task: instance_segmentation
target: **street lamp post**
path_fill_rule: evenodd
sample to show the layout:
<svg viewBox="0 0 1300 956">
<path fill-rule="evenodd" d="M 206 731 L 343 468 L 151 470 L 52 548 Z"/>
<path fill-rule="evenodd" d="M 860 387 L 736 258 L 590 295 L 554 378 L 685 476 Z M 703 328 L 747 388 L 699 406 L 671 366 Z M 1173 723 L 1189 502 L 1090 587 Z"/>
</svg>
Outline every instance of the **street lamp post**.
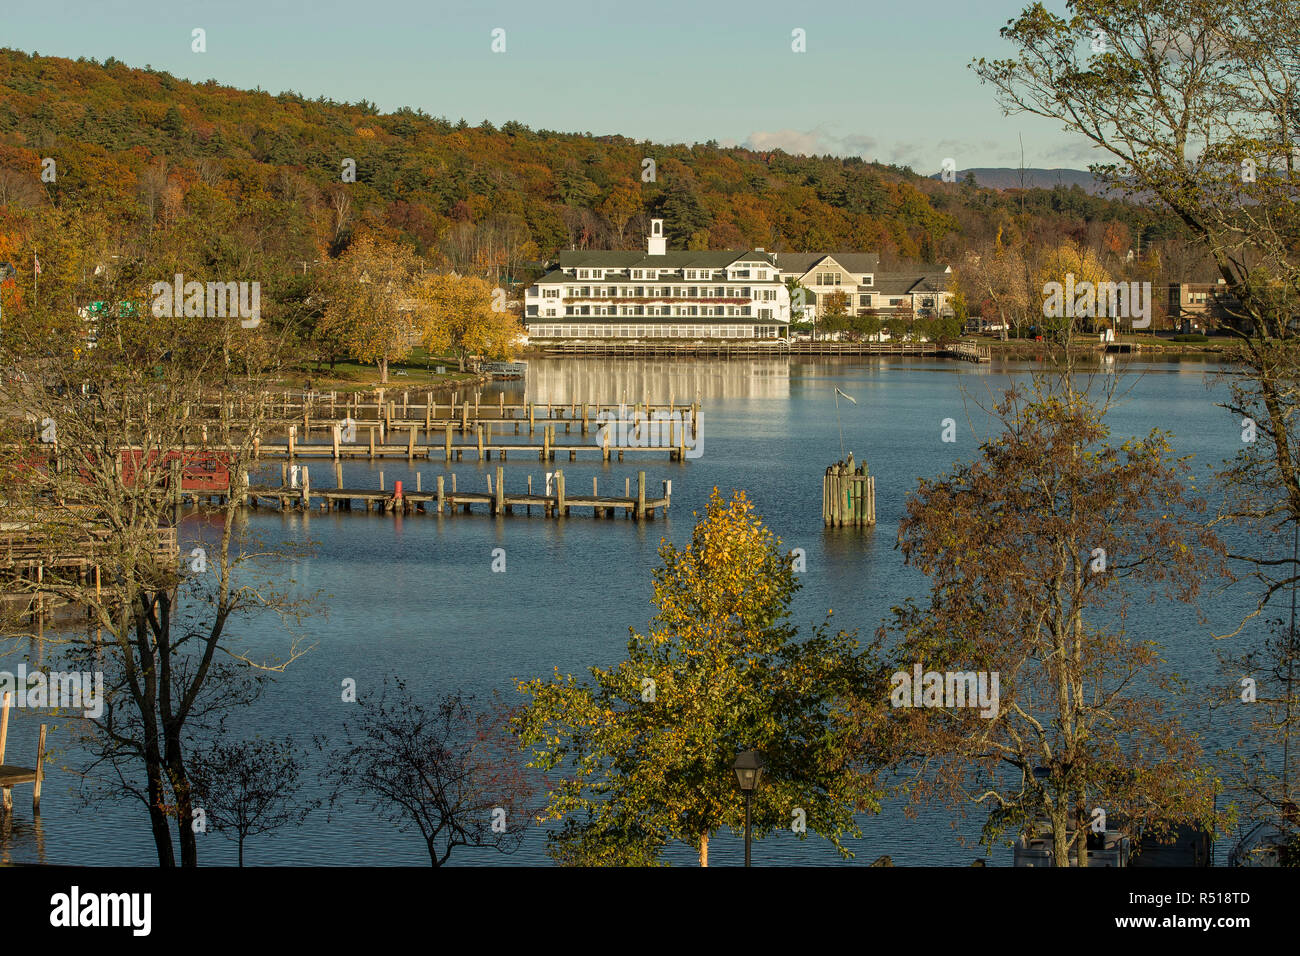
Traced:
<svg viewBox="0 0 1300 956">
<path fill-rule="evenodd" d="M 756 751 L 748 750 L 738 754 L 733 767 L 745 798 L 745 867 L 751 866 L 751 807 L 752 795 L 758 788 L 764 767 L 763 757 Z"/>
</svg>

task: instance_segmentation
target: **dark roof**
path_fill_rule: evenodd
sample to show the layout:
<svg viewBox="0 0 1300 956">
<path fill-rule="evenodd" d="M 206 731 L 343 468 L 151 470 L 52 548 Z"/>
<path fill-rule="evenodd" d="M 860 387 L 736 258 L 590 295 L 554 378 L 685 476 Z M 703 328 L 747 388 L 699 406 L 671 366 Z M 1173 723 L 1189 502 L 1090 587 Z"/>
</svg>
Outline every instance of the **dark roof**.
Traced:
<svg viewBox="0 0 1300 956">
<path fill-rule="evenodd" d="M 673 251 L 660 255 L 650 255 L 644 251 L 585 250 L 560 252 L 560 264 L 561 268 L 598 268 L 615 269 L 656 267 L 665 269 L 704 268 L 720 269 L 738 261 L 760 261 L 772 264 L 772 255 L 766 252 L 725 250 L 711 251 Z"/>
<path fill-rule="evenodd" d="M 777 254 L 777 264 L 784 273 L 806 274 L 828 256 L 850 273 L 872 274 L 876 272 L 879 264 L 879 255 L 875 253 L 845 252 L 784 252 Z"/>
<path fill-rule="evenodd" d="M 873 286 L 859 286 L 859 292 L 874 292 L 886 295 L 900 295 L 909 293 L 919 280 L 917 276 L 876 275 Z"/>
<path fill-rule="evenodd" d="M 936 272 L 924 275 L 917 280 L 912 291 L 917 292 L 939 292 L 948 291 L 951 275 L 943 272 Z"/>
</svg>

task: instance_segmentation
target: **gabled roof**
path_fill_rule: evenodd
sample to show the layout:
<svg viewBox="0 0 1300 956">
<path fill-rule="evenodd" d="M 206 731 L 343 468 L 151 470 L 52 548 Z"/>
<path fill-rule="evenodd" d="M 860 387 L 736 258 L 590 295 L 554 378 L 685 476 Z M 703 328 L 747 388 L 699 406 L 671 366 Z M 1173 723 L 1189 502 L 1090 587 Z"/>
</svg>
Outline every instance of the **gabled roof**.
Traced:
<svg viewBox="0 0 1300 956">
<path fill-rule="evenodd" d="M 875 253 L 846 252 L 804 252 L 798 253 L 784 252 L 777 254 L 776 261 L 782 272 L 787 274 L 804 275 L 811 272 L 828 258 L 849 273 L 858 274 L 875 274 L 879 264 L 879 255 Z"/>
</svg>

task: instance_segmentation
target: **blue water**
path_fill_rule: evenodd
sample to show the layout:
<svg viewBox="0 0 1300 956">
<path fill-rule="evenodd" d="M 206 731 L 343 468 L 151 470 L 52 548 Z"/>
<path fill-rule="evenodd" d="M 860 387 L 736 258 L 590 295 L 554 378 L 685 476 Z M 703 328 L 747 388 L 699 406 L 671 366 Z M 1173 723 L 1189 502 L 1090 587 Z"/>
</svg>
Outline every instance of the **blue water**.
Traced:
<svg viewBox="0 0 1300 956">
<path fill-rule="evenodd" d="M 351 705 L 341 703 L 341 682 L 352 677 L 363 694 L 393 674 L 432 697 L 450 691 L 513 694 L 514 680 L 611 664 L 624 657 L 629 627 L 643 628 L 651 615 L 651 573 L 662 536 L 684 544 L 714 485 L 726 494 L 743 488 L 787 548 L 804 548 L 808 565 L 794 609 L 796 622 L 814 623 L 832 608 L 836 625 L 869 635 L 906 595 L 925 599 L 925 578 L 904 566 L 894 543 L 906 496 L 921 476 L 935 476 L 973 453 L 990 426 L 984 407 L 1028 365 L 998 362 L 985 366 L 917 359 L 862 358 L 853 360 L 657 361 L 540 360 L 532 363 L 527 384 L 502 383 L 508 401 L 701 401 L 703 455 L 679 464 L 657 454 L 603 465 L 597 456 L 545 466 L 523 453 L 505 463 L 507 491 L 543 487 L 546 467 L 564 469 L 569 490 L 588 491 L 594 474 L 606 493 L 643 468 L 652 494 L 669 478 L 674 493 L 669 516 L 641 525 L 622 520 L 596 522 L 583 513 L 559 522 L 538 517 L 325 515 L 254 513 L 249 525 L 268 541 L 311 541 L 310 556 L 275 562 L 268 570 L 281 586 L 325 595 L 318 610 L 296 633 L 270 618 L 232 624 L 231 637 L 255 656 L 284 656 L 294 636 L 312 649 L 280 674 L 253 707 L 236 715 L 234 727 L 245 734 L 335 736 Z M 74 791 L 81 760 L 63 725 L 50 739 L 65 749 L 46 786 L 39 840 L 21 790 L 15 795 L 16 817 L 1 856 L 18 861 L 150 865 L 156 860 L 145 814 L 137 804 L 85 805 Z M 1223 391 L 1208 380 L 1216 366 L 1188 361 L 1120 365 L 1123 394 L 1108 420 L 1116 439 L 1158 428 L 1172 432 L 1175 449 L 1202 473 L 1240 448 L 1240 424 L 1214 404 Z M 427 864 L 427 854 L 418 834 L 400 832 L 362 808 L 348 805 L 316 813 L 300 828 L 252 839 L 245 850 L 248 864 Z M 966 864 L 978 855 L 979 813 L 953 827 L 953 811 L 926 807 L 912 820 L 895 800 L 880 815 L 861 818 L 864 837 L 851 843 L 860 864 L 889 853 L 897 864 Z M 1131 632 L 1161 643 L 1172 667 L 1199 687 L 1216 681 L 1216 641 L 1190 610 L 1158 602 L 1133 609 Z M 877 476 L 878 526 L 864 531 L 826 530 L 820 522 L 820 475 L 840 455 L 842 443 Z M 460 489 L 486 489 L 485 477 L 499 462 L 345 463 L 345 486 L 390 487 L 396 479 L 431 490 L 437 475 L 455 473 Z M 757 845 L 755 863 L 835 864 L 840 858 L 827 842 L 783 831 Z M 451 858 L 456 864 L 546 863 L 543 833 L 534 828 L 516 855 L 461 848 Z M 39 714 L 15 711 L 10 730 L 10 762 L 30 760 Z M 1213 598 L 1207 606 L 1212 628 L 1226 628 L 1246 596 L 1236 590 Z M 201 862 L 234 863 L 234 844 L 211 832 L 200 837 Z M 738 863 L 739 841 L 721 833 L 711 848 L 711 863 Z M 313 486 L 333 487 L 332 466 L 312 465 Z M 494 548 L 506 549 L 507 573 L 491 572 Z M 940 441 L 946 417 L 958 423 L 956 443 Z M 1218 736 L 1200 711 L 1188 723 Z M 692 851 L 676 847 L 670 860 L 692 862 Z M 999 847 L 990 862 L 1007 865 L 1011 851 Z M 1243 647 L 1259 637 L 1254 627 L 1236 639 Z M 858 401 L 840 399 L 837 423 L 835 386 Z M 202 533 L 192 520 L 185 534 Z"/>
</svg>

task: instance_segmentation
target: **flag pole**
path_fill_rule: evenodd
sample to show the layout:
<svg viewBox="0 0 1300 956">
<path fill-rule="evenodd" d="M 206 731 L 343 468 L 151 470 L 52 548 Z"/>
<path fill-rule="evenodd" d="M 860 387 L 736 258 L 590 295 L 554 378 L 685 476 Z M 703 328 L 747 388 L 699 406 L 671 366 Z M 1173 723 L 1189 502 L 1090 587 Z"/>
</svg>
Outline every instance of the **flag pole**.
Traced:
<svg viewBox="0 0 1300 956">
<path fill-rule="evenodd" d="M 845 454 L 841 420 L 838 402 L 839 390 L 837 386 L 834 391 L 835 397 L 835 404 L 840 443 L 841 447 L 841 460 L 844 460 Z"/>
</svg>

